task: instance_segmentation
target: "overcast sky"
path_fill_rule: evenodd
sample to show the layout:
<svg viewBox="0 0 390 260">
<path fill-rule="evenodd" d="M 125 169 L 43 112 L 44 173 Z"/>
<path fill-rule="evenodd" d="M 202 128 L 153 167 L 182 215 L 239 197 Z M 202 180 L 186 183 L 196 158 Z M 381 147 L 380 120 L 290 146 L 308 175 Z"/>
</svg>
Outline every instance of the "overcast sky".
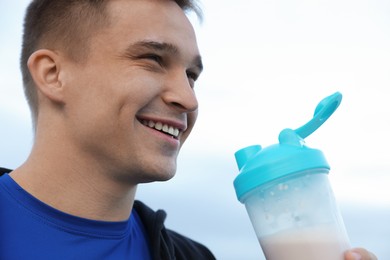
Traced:
<svg viewBox="0 0 390 260">
<path fill-rule="evenodd" d="M 322 127 L 307 139 L 307 145 L 323 151 L 332 168 L 330 177 L 336 196 L 345 210 L 352 242 L 371 248 L 378 253 L 379 259 L 390 259 L 390 250 L 384 247 L 390 240 L 390 225 L 384 216 L 390 216 L 390 138 L 390 101 L 390 0 L 245 0 L 241 1 L 225 0 L 203 0 L 205 19 L 201 25 L 195 24 L 205 67 L 196 89 L 200 104 L 200 112 L 198 122 L 179 159 L 179 169 L 176 177 L 168 183 L 159 183 L 140 187 L 139 197 L 154 207 L 167 209 L 170 216 L 167 223 L 208 243 L 221 259 L 236 259 L 244 254 L 244 259 L 254 259 L 261 254 L 244 208 L 235 198 L 232 182 L 238 173 L 234 160 L 234 152 L 248 145 L 259 144 L 264 147 L 276 143 L 279 132 L 285 128 L 297 128 L 310 120 L 317 104 L 322 98 L 339 90 L 343 95 L 343 100 L 338 110 Z M 23 95 L 19 70 L 19 59 L 22 17 L 28 0 L 0 0 L 0 165 L 15 168 L 26 158 L 32 142 L 29 114 Z M 363 230 L 359 222 L 369 206 L 377 209 L 366 217 L 366 223 L 376 222 L 375 231 Z M 230 244 L 239 245 L 246 253 L 231 249 Z"/>
</svg>

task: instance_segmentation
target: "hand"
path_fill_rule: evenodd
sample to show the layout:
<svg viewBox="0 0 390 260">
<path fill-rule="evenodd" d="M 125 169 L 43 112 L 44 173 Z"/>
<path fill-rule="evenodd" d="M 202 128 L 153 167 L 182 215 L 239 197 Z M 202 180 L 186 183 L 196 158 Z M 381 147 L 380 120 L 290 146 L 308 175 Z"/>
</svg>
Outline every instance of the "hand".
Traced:
<svg viewBox="0 0 390 260">
<path fill-rule="evenodd" d="M 348 250 L 345 254 L 345 260 L 378 260 L 376 256 L 372 253 L 362 248 L 353 248 L 355 249 Z"/>
</svg>

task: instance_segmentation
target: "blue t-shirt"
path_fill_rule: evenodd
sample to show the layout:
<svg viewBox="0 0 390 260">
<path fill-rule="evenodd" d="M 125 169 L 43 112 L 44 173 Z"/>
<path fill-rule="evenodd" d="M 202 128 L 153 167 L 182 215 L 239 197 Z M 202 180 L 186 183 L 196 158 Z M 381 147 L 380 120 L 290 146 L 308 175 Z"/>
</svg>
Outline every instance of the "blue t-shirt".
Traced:
<svg viewBox="0 0 390 260">
<path fill-rule="evenodd" d="M 131 216 L 128 221 L 118 222 L 111 222 L 97 221 L 76 217 L 57 210 L 36 199 L 20 187 L 9 175 L 7 174 L 0 177 L 0 259 L 11 260 L 48 259 L 52 260 L 69 259 L 143 259 L 151 259 L 149 247 L 144 228 L 137 213 L 133 210 Z"/>
</svg>

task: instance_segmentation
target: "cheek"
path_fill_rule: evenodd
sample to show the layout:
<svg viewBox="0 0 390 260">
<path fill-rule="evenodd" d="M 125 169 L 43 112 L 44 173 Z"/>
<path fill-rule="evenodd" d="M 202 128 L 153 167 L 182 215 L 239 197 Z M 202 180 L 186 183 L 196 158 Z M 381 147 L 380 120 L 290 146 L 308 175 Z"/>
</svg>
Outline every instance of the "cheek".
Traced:
<svg viewBox="0 0 390 260">
<path fill-rule="evenodd" d="M 188 124 L 191 125 L 191 129 L 194 126 L 198 116 L 198 110 L 197 110 L 195 111 L 194 111 L 188 114 Z"/>
<path fill-rule="evenodd" d="M 108 87 L 106 83 L 100 84 L 96 81 L 91 81 L 88 85 L 80 86 L 78 90 L 73 93 L 70 101 L 67 107 L 68 113 L 74 123 L 80 124 L 78 126 L 84 128 L 92 134 L 94 129 L 101 134 L 103 134 L 102 132 L 114 127 L 114 125 L 118 119 L 118 112 L 124 101 L 121 99 L 120 95 Z"/>
<path fill-rule="evenodd" d="M 186 131 L 183 135 L 181 145 L 183 145 L 184 141 L 187 139 L 191 132 L 195 124 L 198 114 L 198 110 L 195 111 L 190 113 L 189 113 L 187 117 L 187 121 L 188 127 Z"/>
</svg>

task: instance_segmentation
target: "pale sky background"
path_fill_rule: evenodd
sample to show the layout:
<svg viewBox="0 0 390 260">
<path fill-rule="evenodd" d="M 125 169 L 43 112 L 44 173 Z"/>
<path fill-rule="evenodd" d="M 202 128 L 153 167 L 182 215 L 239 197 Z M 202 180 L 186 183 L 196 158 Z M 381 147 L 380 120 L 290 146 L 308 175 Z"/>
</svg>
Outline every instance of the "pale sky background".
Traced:
<svg viewBox="0 0 390 260">
<path fill-rule="evenodd" d="M 322 150 L 331 165 L 330 179 L 341 208 L 346 226 L 353 246 L 363 246 L 374 252 L 382 260 L 390 259 L 390 115 L 390 0 L 202 0 L 205 17 L 202 26 L 195 23 L 205 68 L 196 88 L 200 104 L 200 113 L 197 125 L 182 151 L 177 176 L 169 182 L 143 185 L 139 188 L 138 198 L 146 202 L 155 209 L 162 208 L 168 212 L 167 226 L 198 240 L 209 246 L 219 259 L 264 259 L 243 205 L 237 201 L 232 183 L 238 172 L 234 158 L 234 152 L 249 145 L 260 144 L 264 147 L 276 143 L 279 132 L 285 128 L 297 128 L 310 120 L 317 104 L 322 98 L 340 90 L 344 100 L 333 116 L 316 132 L 306 140 L 308 146 Z M 15 168 L 27 157 L 32 140 L 29 112 L 23 96 L 19 64 L 20 43 L 22 19 L 28 0 L 0 0 L 0 166 Z"/>
</svg>

